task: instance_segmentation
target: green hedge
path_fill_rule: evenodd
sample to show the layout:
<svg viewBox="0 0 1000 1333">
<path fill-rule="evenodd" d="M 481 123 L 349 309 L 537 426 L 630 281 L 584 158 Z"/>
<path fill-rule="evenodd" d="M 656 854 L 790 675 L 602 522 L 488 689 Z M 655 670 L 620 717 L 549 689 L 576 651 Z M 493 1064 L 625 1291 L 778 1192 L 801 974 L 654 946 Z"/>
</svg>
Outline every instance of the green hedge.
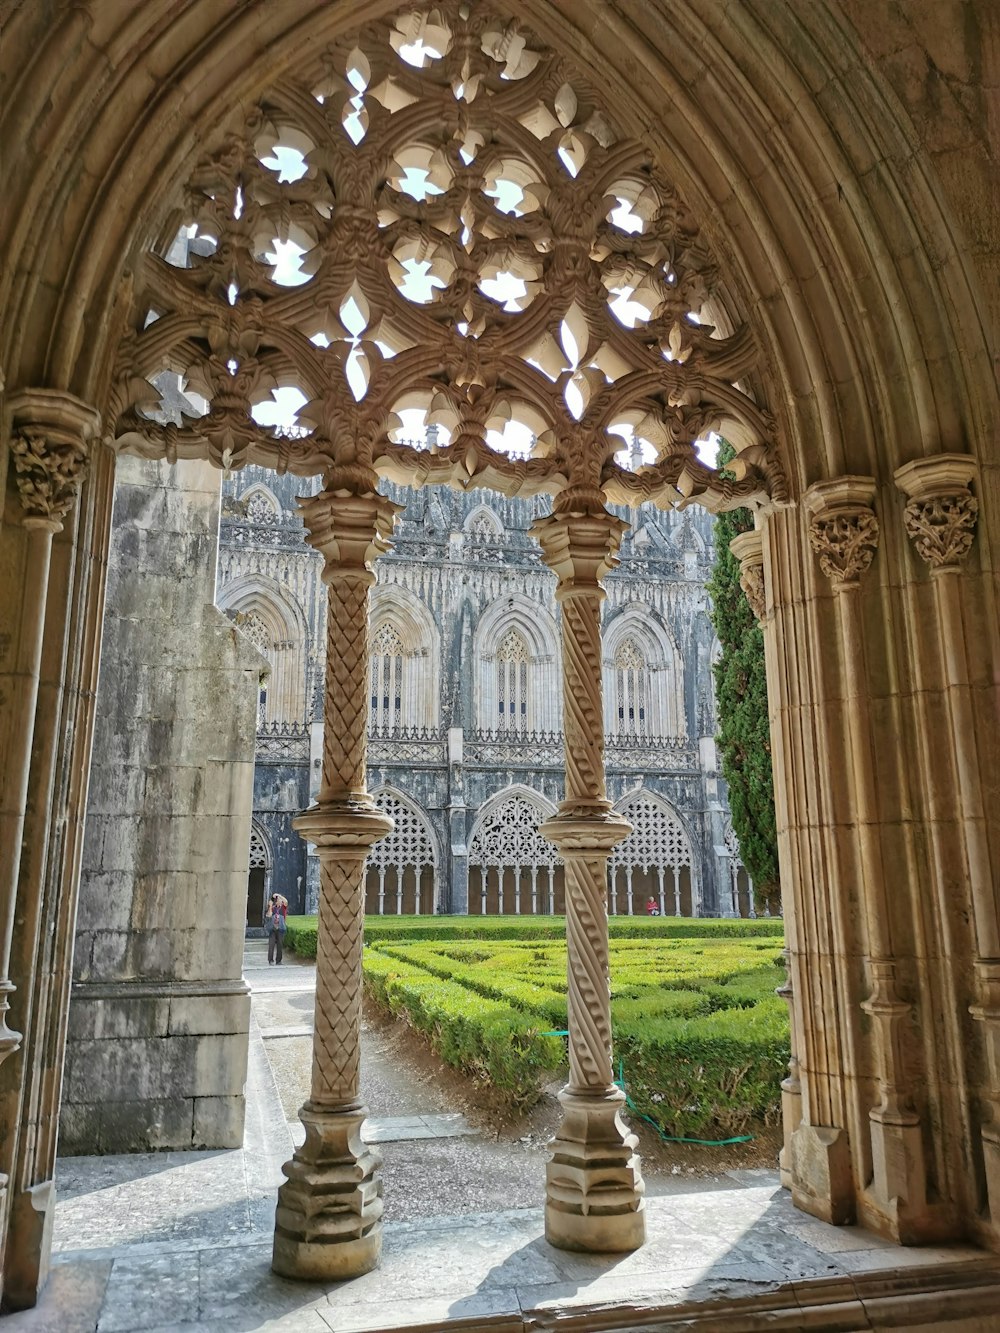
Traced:
<svg viewBox="0 0 1000 1333">
<path fill-rule="evenodd" d="M 364 987 L 375 1001 L 428 1035 L 432 1045 L 444 1061 L 464 1072 L 487 1079 L 512 1106 L 522 1110 L 538 1100 L 543 1076 L 560 1068 L 564 1060 L 563 1044 L 560 1038 L 541 1035 L 540 1028 L 512 1006 L 471 992 L 461 985 L 436 977 L 416 966 L 371 950 L 365 957 Z"/>
<path fill-rule="evenodd" d="M 730 1009 L 692 1018 L 646 1017 L 619 1019 L 615 1029 L 615 1051 L 624 1068 L 626 1089 L 638 1111 L 653 1120 L 668 1136 L 716 1139 L 743 1135 L 757 1122 L 774 1123 L 780 1112 L 780 1080 L 785 1076 L 789 1055 L 788 1021 L 785 1003 L 773 996 L 748 1009 Z"/>
</svg>

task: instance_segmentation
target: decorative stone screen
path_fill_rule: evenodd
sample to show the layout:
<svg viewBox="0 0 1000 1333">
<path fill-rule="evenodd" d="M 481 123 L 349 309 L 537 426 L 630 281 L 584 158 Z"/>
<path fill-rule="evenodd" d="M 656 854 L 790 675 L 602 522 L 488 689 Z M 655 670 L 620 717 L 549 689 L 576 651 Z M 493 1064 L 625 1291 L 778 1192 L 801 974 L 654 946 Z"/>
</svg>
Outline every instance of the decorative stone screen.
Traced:
<svg viewBox="0 0 1000 1333">
<path fill-rule="evenodd" d="M 652 898 L 660 915 L 666 914 L 669 905 L 672 915 L 696 915 L 692 879 L 692 857 L 689 839 L 676 813 L 662 800 L 648 793 L 638 793 L 616 808 L 633 824 L 633 832 L 613 849 L 609 866 L 610 912 L 617 915 L 621 904 L 626 914 L 634 914 L 637 902 L 640 913 L 645 910 L 645 904 Z"/>
<path fill-rule="evenodd" d="M 251 832 L 249 854 L 249 869 L 261 868 L 266 869 L 270 867 L 270 853 L 265 841 L 258 829 L 253 825 Z"/>
<path fill-rule="evenodd" d="M 488 808 L 473 832 L 469 847 L 470 911 L 475 911 L 477 887 L 480 913 L 554 913 L 561 893 L 561 862 L 553 845 L 539 834 L 538 827 L 552 812 L 525 792 L 514 791 Z"/>
<path fill-rule="evenodd" d="M 634 639 L 629 637 L 620 644 L 615 654 L 613 686 L 616 703 L 617 734 L 644 736 L 649 735 L 649 675 L 646 660 Z"/>
<path fill-rule="evenodd" d="M 435 866 L 434 845 L 427 816 L 415 806 L 391 792 L 383 791 L 374 795 L 376 805 L 393 819 L 394 830 L 373 846 L 367 859 L 366 910 L 377 914 L 428 913 L 433 911 L 433 878 Z"/>
</svg>

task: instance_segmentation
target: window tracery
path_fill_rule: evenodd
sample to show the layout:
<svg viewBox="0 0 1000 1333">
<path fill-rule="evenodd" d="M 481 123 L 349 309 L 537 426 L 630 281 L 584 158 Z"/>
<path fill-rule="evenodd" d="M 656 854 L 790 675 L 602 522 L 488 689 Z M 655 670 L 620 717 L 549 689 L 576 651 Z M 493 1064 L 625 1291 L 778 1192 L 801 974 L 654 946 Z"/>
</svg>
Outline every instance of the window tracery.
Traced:
<svg viewBox="0 0 1000 1333">
<path fill-rule="evenodd" d="M 304 61 L 231 119 L 189 177 L 180 206 L 183 223 L 173 245 L 144 259 L 109 411 L 120 446 L 154 457 L 206 457 L 229 469 L 251 462 L 334 479 L 360 464 L 401 482 L 455 482 L 529 494 L 580 486 L 616 504 L 704 498 L 714 505 L 785 493 L 769 415 L 759 402 L 760 355 L 693 215 L 638 141 L 627 138 L 584 79 L 522 23 L 491 7 L 445 3 L 375 20 Z M 177 423 L 153 420 L 159 400 L 154 378 L 168 368 L 207 406 Z M 695 443 L 719 428 L 741 448 L 726 476 L 701 461 Z M 403 427 L 393 413 L 417 405 L 424 414 L 423 432 Z M 271 426 L 283 395 L 296 406 L 294 422 Z M 403 437 L 432 430 L 438 443 L 402 444 Z"/>
<path fill-rule="evenodd" d="M 539 825 L 552 813 L 524 792 L 514 791 L 489 808 L 474 829 L 469 846 L 470 906 L 476 874 L 479 881 L 480 913 L 487 914 L 492 894 L 496 894 L 496 911 L 502 912 L 512 904 L 514 915 L 523 911 L 555 913 L 558 870 L 562 863 L 554 846 L 538 832 Z"/>
<path fill-rule="evenodd" d="M 401 730 L 403 723 L 403 673 L 404 651 L 403 641 L 395 627 L 385 620 L 376 630 L 371 643 L 371 716 L 372 725 L 377 734 Z"/>
<path fill-rule="evenodd" d="M 528 731 L 528 671 L 529 653 L 528 646 L 522 634 L 513 627 L 505 633 L 496 653 L 498 715 L 497 731 L 503 733 L 522 733 Z"/>
<path fill-rule="evenodd" d="M 643 654 L 633 638 L 628 636 L 619 644 L 614 657 L 614 689 L 616 702 L 617 734 L 643 737 L 649 734 L 649 679 L 647 663 Z"/>
<path fill-rule="evenodd" d="M 613 848 L 609 862 L 610 910 L 613 915 L 619 911 L 619 895 L 623 893 L 628 914 L 634 911 L 633 889 L 637 871 L 642 872 L 646 882 L 645 891 L 650 890 L 660 914 L 666 914 L 669 905 L 676 916 L 682 915 L 682 888 L 692 889 L 692 853 L 689 839 L 677 815 L 665 802 L 647 793 L 640 792 L 615 808 L 634 826 L 630 835 Z M 672 890 L 671 901 L 667 900 L 668 887 Z M 694 915 L 693 892 L 691 906 Z"/>
<path fill-rule="evenodd" d="M 273 501 L 265 492 L 258 490 L 252 493 L 246 502 L 245 515 L 248 522 L 260 526 L 274 525 L 278 519 L 278 511 Z"/>
<path fill-rule="evenodd" d="M 253 824 L 251 830 L 249 853 L 249 869 L 268 869 L 271 863 L 269 850 L 260 830 Z"/>
<path fill-rule="evenodd" d="M 377 912 L 385 915 L 388 894 L 389 906 L 397 915 L 403 913 L 409 892 L 413 893 L 413 911 L 420 912 L 421 880 L 424 870 L 434 871 L 436 864 L 434 845 L 427 817 L 413 805 L 384 790 L 374 795 L 376 806 L 392 818 L 394 825 L 393 831 L 371 847 L 367 860 L 369 875 L 376 880 Z"/>
</svg>

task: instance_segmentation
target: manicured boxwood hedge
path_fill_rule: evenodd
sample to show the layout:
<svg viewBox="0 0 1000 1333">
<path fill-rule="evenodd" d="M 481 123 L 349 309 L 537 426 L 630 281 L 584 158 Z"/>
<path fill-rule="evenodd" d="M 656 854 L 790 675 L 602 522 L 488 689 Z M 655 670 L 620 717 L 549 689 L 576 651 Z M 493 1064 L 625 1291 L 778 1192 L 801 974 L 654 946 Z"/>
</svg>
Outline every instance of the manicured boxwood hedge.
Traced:
<svg viewBox="0 0 1000 1333">
<path fill-rule="evenodd" d="M 787 1007 L 773 994 L 785 976 L 780 963 L 781 923 L 772 919 L 740 921 L 611 918 L 612 1027 L 615 1051 L 632 1104 L 669 1136 L 718 1139 L 744 1134 L 754 1124 L 776 1120 L 789 1053 Z M 566 962 L 563 918 L 368 918 L 363 980 L 369 996 L 425 1033 L 444 1061 L 489 1082 L 514 1107 L 527 1107 L 565 1061 L 565 1041 L 548 1034 L 566 1027 Z M 290 917 L 286 942 L 300 954 L 316 956 L 315 917 Z"/>
</svg>

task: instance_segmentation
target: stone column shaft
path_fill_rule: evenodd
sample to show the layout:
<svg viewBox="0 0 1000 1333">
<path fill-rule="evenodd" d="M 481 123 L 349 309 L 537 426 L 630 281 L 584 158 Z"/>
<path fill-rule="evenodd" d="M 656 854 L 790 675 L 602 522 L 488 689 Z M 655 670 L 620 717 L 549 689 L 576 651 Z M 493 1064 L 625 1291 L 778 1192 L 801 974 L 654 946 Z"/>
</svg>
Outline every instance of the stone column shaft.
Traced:
<svg viewBox="0 0 1000 1333">
<path fill-rule="evenodd" d="M 637 1248 L 645 1239 L 644 1189 L 635 1152 L 637 1141 L 620 1119 L 625 1095 L 615 1084 L 612 1065 L 607 898 L 607 868 L 610 849 L 631 831 L 627 822 L 613 813 L 607 800 L 603 756 L 602 660 L 600 626 L 601 580 L 614 563 L 625 524 L 596 505 L 584 512 L 558 512 L 535 523 L 532 530 L 542 546 L 544 560 L 558 575 L 557 599 L 562 606 L 564 735 L 566 762 L 566 793 L 557 815 L 539 830 L 557 846 L 565 863 L 570 1083 L 560 1096 L 564 1114 L 553 1145 L 554 1155 L 547 1171 L 546 1235 L 551 1243 L 567 1249 L 620 1252 Z"/>
<path fill-rule="evenodd" d="M 279 1190 L 273 1257 L 273 1270 L 286 1276 L 316 1279 L 341 1279 L 359 1275 L 378 1265 L 381 1249 L 381 1183 L 376 1174 L 381 1159 L 362 1142 L 359 1130 L 367 1112 L 359 1097 L 359 1074 L 365 862 L 370 846 L 392 829 L 392 822 L 376 808 L 366 791 L 366 748 L 369 705 L 369 590 L 375 579 L 372 566 L 377 555 L 386 550 L 397 506 L 375 493 L 328 490 L 301 503 L 310 543 L 326 557 L 323 577 L 328 586 L 326 679 L 321 783 L 315 804 L 295 821 L 295 826 L 316 846 L 320 862 L 315 1022 L 310 1099 L 300 1111 L 307 1139 L 284 1169 L 288 1181 Z"/>
</svg>

